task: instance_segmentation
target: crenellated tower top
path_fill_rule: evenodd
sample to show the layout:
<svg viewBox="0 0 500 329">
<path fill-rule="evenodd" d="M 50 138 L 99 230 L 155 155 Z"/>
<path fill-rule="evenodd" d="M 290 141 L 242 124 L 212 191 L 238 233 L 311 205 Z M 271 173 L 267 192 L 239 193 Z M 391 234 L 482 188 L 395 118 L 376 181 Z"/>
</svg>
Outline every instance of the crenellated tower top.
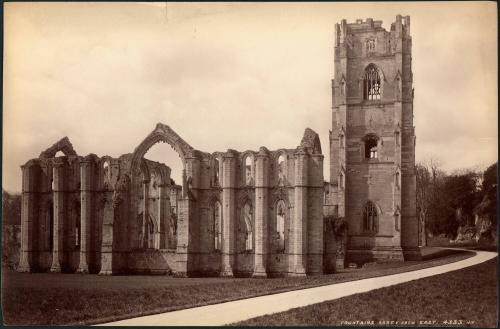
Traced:
<svg viewBox="0 0 500 329">
<path fill-rule="evenodd" d="M 349 35 L 362 33 L 379 32 L 387 32 L 382 26 L 383 21 L 379 20 L 374 20 L 370 18 L 365 19 L 367 20 L 357 19 L 355 23 L 349 23 L 344 19 L 339 23 L 335 24 L 335 35 L 336 37 L 335 46 L 339 46 L 343 44 L 349 40 Z M 396 21 L 392 23 L 390 31 L 396 33 L 396 35 L 403 35 L 410 38 L 410 16 L 396 15 Z"/>
</svg>

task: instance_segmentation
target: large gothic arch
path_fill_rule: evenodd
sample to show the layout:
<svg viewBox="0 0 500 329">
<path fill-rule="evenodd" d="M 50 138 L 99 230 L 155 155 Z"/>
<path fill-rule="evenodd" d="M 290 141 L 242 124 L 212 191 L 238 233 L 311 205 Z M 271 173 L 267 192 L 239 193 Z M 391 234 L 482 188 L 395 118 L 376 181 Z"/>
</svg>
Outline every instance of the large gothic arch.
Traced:
<svg viewBox="0 0 500 329">
<path fill-rule="evenodd" d="M 193 157 L 194 149 L 186 142 L 174 131 L 167 125 L 160 123 L 158 123 L 153 131 L 142 141 L 140 145 L 136 147 L 133 153 L 130 168 L 133 173 L 138 168 L 140 168 L 141 160 L 150 148 L 154 145 L 160 142 L 166 142 L 178 153 L 182 161 L 184 168 L 186 164 L 186 158 Z"/>
</svg>

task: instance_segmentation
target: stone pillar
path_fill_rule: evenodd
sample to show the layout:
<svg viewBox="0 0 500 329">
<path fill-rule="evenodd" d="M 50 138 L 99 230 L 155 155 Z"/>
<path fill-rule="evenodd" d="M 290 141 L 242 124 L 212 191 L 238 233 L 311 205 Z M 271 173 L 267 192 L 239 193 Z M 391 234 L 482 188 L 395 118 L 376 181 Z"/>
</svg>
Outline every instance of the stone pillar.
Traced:
<svg viewBox="0 0 500 329">
<path fill-rule="evenodd" d="M 178 201 L 178 209 L 177 216 L 178 214 L 177 233 L 177 244 L 176 249 L 177 261 L 176 276 L 186 276 L 191 272 L 192 272 L 193 266 L 190 244 L 192 239 L 191 232 L 193 223 L 191 222 L 193 213 L 192 209 L 194 205 L 192 200 L 187 197 Z"/>
<path fill-rule="evenodd" d="M 223 209 L 222 224 L 222 263 L 221 276 L 232 276 L 233 274 L 235 239 L 235 212 L 236 200 L 235 195 L 236 183 L 236 167 L 237 157 L 233 150 L 228 150 L 223 159 L 223 188 L 222 205 Z"/>
<path fill-rule="evenodd" d="M 269 204 L 268 196 L 269 180 L 269 162 L 268 151 L 262 147 L 256 157 L 256 165 L 255 188 L 256 193 L 255 204 L 255 243 L 254 266 L 253 277 L 267 277 L 266 269 L 267 267 L 268 242 Z"/>
<path fill-rule="evenodd" d="M 323 203 L 324 195 L 323 162 L 323 155 L 319 154 L 314 154 L 310 156 L 309 167 L 309 178 L 308 197 L 307 204 L 310 210 L 307 215 L 308 250 L 307 269 L 308 274 L 315 275 L 323 274 L 324 235 Z"/>
<path fill-rule="evenodd" d="M 20 272 L 33 272 L 36 266 L 35 248 L 36 230 L 35 226 L 36 204 L 35 184 L 36 176 L 35 165 L 33 161 L 31 161 L 21 167 L 22 171 L 22 195 L 21 218 L 21 241 L 20 262 L 17 270 Z M 48 229 L 53 229 L 49 227 Z"/>
<path fill-rule="evenodd" d="M 77 271 L 79 273 L 89 273 L 89 260 L 90 256 L 89 252 L 91 241 L 92 202 L 93 197 L 92 193 L 93 189 L 93 168 L 94 164 L 92 160 L 88 158 L 84 158 L 80 163 L 80 179 L 81 183 L 80 198 L 81 207 L 80 224 L 80 250 L 79 265 Z"/>
<path fill-rule="evenodd" d="M 219 169 L 219 186 L 222 187 L 223 185 L 223 157 L 221 156 L 218 157 Z"/>
<path fill-rule="evenodd" d="M 295 177 L 294 200 L 294 219 L 293 264 L 292 276 L 306 276 L 307 252 L 307 221 L 308 217 L 307 208 L 308 190 L 307 186 L 308 180 L 308 153 L 300 146 L 295 154 Z"/>
<path fill-rule="evenodd" d="M 51 272 L 61 272 L 64 260 L 64 239 L 65 241 L 64 233 L 66 213 L 65 194 L 66 179 L 65 174 L 65 160 L 58 158 L 54 160 L 53 167 L 53 205 L 54 209 L 53 213 L 54 217 L 53 224 L 53 243 Z"/>
<path fill-rule="evenodd" d="M 170 222 L 170 202 L 168 186 L 165 184 L 161 184 L 159 187 L 159 232 L 160 236 L 159 240 L 159 249 L 167 249 L 169 245 L 168 241 L 172 235 L 169 232 L 169 227 L 168 223 Z"/>
<path fill-rule="evenodd" d="M 110 200 L 104 204 L 103 212 L 102 231 L 101 253 L 100 251 L 101 261 L 101 267 L 99 275 L 113 275 L 113 251 L 114 253 L 113 244 L 113 233 L 114 215 L 113 202 Z"/>
<path fill-rule="evenodd" d="M 187 276 L 188 268 L 188 247 L 190 239 L 189 232 L 191 200 L 189 198 L 186 169 L 183 169 L 182 174 L 182 197 L 176 200 L 177 206 L 177 242 L 176 249 L 177 261 L 176 276 Z M 184 166 L 188 166 L 186 162 Z"/>
<path fill-rule="evenodd" d="M 101 255 L 101 269 L 98 275 L 112 275 L 122 273 L 127 270 L 127 253 L 129 246 L 126 228 L 127 228 L 126 221 L 130 212 L 130 189 L 131 183 L 128 176 L 124 173 L 115 185 L 115 189 L 112 198 L 112 202 L 107 202 L 105 206 L 104 212 L 102 236 Z"/>
<path fill-rule="evenodd" d="M 193 157 L 187 158 L 187 173 L 190 178 L 191 176 L 191 195 L 192 201 L 190 209 L 191 222 L 190 227 L 190 236 L 189 249 L 191 253 L 190 258 L 192 272 L 199 273 L 200 266 L 201 240 L 200 228 L 201 216 L 201 207 L 202 203 L 201 201 L 202 195 L 200 190 L 201 188 L 201 163 L 200 159 L 197 155 L 193 155 Z"/>
<path fill-rule="evenodd" d="M 176 272 L 178 276 L 195 275 L 198 268 L 196 250 L 196 242 L 198 218 L 196 195 L 196 179 L 197 171 L 196 167 L 198 162 L 195 157 L 186 157 L 184 160 L 185 168 L 183 171 L 183 184 L 182 199 L 178 201 L 177 247 L 177 270 Z"/>
</svg>

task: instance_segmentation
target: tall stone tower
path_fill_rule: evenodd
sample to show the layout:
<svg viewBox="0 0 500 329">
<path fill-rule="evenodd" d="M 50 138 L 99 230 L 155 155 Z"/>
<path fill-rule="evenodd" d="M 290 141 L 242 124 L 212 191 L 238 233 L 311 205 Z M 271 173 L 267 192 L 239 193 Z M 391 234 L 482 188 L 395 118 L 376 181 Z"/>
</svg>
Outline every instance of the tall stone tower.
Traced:
<svg viewBox="0 0 500 329">
<path fill-rule="evenodd" d="M 382 26 L 382 21 L 375 21 L 370 18 L 349 24 L 343 19 L 335 28 L 335 69 L 332 84 L 332 129 L 330 133 L 330 183 L 328 200 L 337 215 L 345 218 L 348 224 L 347 261 L 360 262 L 389 259 L 419 259 L 418 238 L 418 223 L 416 215 L 415 142 L 413 119 L 412 54 L 411 50 L 410 17 L 398 15 L 388 32 Z"/>
</svg>

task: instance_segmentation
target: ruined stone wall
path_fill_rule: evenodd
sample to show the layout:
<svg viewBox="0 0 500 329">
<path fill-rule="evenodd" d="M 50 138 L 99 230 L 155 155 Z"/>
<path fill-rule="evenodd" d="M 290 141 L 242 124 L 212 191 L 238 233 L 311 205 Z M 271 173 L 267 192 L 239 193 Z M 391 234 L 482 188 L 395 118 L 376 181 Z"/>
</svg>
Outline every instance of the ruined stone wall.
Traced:
<svg viewBox="0 0 500 329">
<path fill-rule="evenodd" d="M 305 150 L 302 162 L 313 163 L 303 175 L 310 178 L 311 184 L 297 179 L 296 164 L 298 160 L 296 150 L 284 149 L 271 152 L 262 147 L 259 152 L 251 151 L 239 152 L 232 150 L 225 152 L 216 152 L 201 160 L 200 170 L 202 177 L 197 196 L 201 198 L 198 210 L 200 226 L 192 232 L 191 240 L 197 241 L 196 259 L 197 273 L 244 276 L 266 275 L 281 276 L 292 274 L 304 275 L 309 268 L 313 274 L 322 272 L 322 207 L 323 191 L 322 156 L 320 152 L 311 157 Z M 213 210 L 217 201 L 222 207 L 222 238 L 220 250 L 216 250 L 216 246 Z M 276 204 L 281 201 L 285 204 L 283 231 L 284 249 L 278 248 L 276 239 L 277 229 L 277 209 Z M 302 212 L 310 212 L 309 216 L 303 219 L 295 216 L 295 192 L 297 185 L 304 189 L 311 185 L 309 194 L 302 194 L 301 204 Z M 310 235 L 311 242 L 311 265 L 307 264 L 308 250 L 307 242 Z M 297 271 L 295 254 L 298 249 L 302 268 Z M 312 228 L 307 236 L 308 220 Z"/>
<path fill-rule="evenodd" d="M 41 157 L 29 161 L 22 167 L 23 177 L 22 204 L 22 222 L 20 271 L 46 271 L 50 269 L 54 271 L 74 271 L 78 268 L 80 243 L 79 238 L 79 230 L 81 210 L 80 203 L 80 180 L 79 169 L 80 157 L 73 153 L 63 157 L 48 157 L 42 153 Z"/>
<path fill-rule="evenodd" d="M 308 128 L 298 148 L 269 151 L 263 147 L 258 151 L 205 153 L 193 149 L 167 126 L 159 124 L 132 153 L 113 158 L 106 156 L 100 158 L 92 154 L 85 157 L 78 156 L 66 138 L 23 166 L 23 186 L 21 271 L 41 271 L 95 273 L 104 275 L 126 273 L 196 275 L 275 276 L 316 274 L 323 273 L 323 158 L 317 134 Z M 144 155 L 151 146 L 159 142 L 167 142 L 179 153 L 184 165 L 182 187 L 174 184 L 170 177 L 170 168 L 163 164 L 145 159 Z M 56 157 L 55 152 L 63 150 L 64 156 Z"/>
<path fill-rule="evenodd" d="M 132 245 L 138 241 L 137 231 L 130 233 L 133 223 L 129 222 L 128 209 L 131 205 L 129 186 L 126 182 L 127 155 L 117 160 L 107 156 L 100 158 L 92 154 L 85 157 L 78 156 L 67 139 L 63 139 L 41 154 L 39 158 L 28 161 L 22 168 L 23 172 L 22 240 L 20 271 L 54 271 L 110 274 L 132 272 L 138 272 L 134 267 L 135 262 L 142 262 L 137 254 L 133 254 L 134 263 L 129 261 Z M 164 232 L 160 229 L 158 218 L 161 204 L 166 211 L 170 212 L 169 191 L 165 190 L 163 194 L 158 193 L 148 199 L 148 208 L 152 210 L 155 220 L 152 249 L 160 249 L 160 235 Z M 169 168 L 156 162 L 144 161 L 149 170 L 162 170 L 169 173 Z M 66 150 L 66 155 L 55 157 L 56 150 Z M 165 188 L 155 185 L 156 179 L 150 184 L 152 190 Z M 158 265 L 148 262 L 154 268 Z"/>
</svg>

